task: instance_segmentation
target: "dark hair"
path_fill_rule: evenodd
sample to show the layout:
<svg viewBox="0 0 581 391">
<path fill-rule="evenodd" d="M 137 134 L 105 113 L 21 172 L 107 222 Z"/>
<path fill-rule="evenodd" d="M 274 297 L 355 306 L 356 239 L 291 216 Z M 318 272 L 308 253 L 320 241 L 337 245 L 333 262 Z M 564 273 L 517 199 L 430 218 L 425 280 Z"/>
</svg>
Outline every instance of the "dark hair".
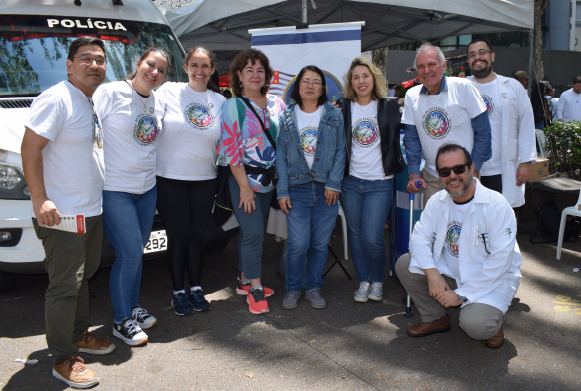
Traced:
<svg viewBox="0 0 581 391">
<path fill-rule="evenodd" d="M 466 55 L 468 55 L 468 49 L 471 45 L 476 43 L 481 42 L 485 43 L 491 52 L 493 52 L 492 46 L 491 45 L 489 41 L 484 39 L 473 39 L 466 48 Z"/>
<path fill-rule="evenodd" d="M 73 61 L 79 50 L 81 46 L 90 45 L 95 45 L 99 46 L 102 50 L 104 54 L 105 60 L 107 57 L 106 50 L 103 41 L 97 38 L 92 37 L 88 37 L 80 37 L 74 40 L 69 47 L 68 60 Z"/>
<path fill-rule="evenodd" d="M 298 75 L 296 77 L 290 97 L 292 99 L 302 108 L 302 100 L 300 96 L 300 82 L 307 69 L 316 73 L 321 77 L 322 83 L 321 91 L 321 95 L 318 99 L 317 105 L 320 106 L 327 102 L 327 93 L 325 77 L 322 71 L 317 67 L 313 65 L 309 65 L 302 68 Z"/>
<path fill-rule="evenodd" d="M 576 76 L 573 80 L 573 84 L 576 84 L 581 83 L 581 76 Z"/>
<path fill-rule="evenodd" d="M 435 161 L 437 171 L 439 168 L 438 162 L 440 155 L 452 152 L 454 152 L 460 149 L 464 152 L 465 158 L 465 162 L 469 167 L 470 168 L 472 164 L 472 159 L 470 154 L 466 148 L 457 144 L 449 143 L 450 144 L 445 144 L 439 147 L 437 153 Z"/>
<path fill-rule="evenodd" d="M 139 65 L 149 56 L 149 54 L 153 52 L 158 53 L 164 57 L 167 60 L 168 64 L 164 78 L 164 81 L 168 79 L 171 66 L 171 62 L 170 57 L 166 51 L 162 47 L 158 46 L 149 46 L 142 51 L 139 57 Z M 127 75 L 126 80 L 132 80 L 136 77 L 137 70 Z"/>
<path fill-rule="evenodd" d="M 255 49 L 247 49 L 237 54 L 230 66 L 230 86 L 234 95 L 242 94 L 242 88 L 240 84 L 240 79 L 236 71 L 242 72 L 250 59 L 252 66 L 258 60 L 265 69 L 265 84 L 260 91 L 262 95 L 266 95 L 270 87 L 270 83 L 274 73 L 270 65 L 270 63 L 267 57 L 262 51 Z"/>
<path fill-rule="evenodd" d="M 189 61 L 193 54 L 199 52 L 205 55 L 209 58 L 211 67 L 214 68 L 216 67 L 217 58 L 215 53 L 203 46 L 197 46 L 192 49 L 189 49 L 186 54 L 183 61 L 183 66 L 187 66 Z M 211 78 L 210 78 L 206 87 L 216 93 L 221 94 L 221 91 Z"/>
<path fill-rule="evenodd" d="M 232 97 L 232 93 L 228 88 L 226 91 L 225 89 L 222 93 L 223 96 L 228 99 Z"/>
</svg>

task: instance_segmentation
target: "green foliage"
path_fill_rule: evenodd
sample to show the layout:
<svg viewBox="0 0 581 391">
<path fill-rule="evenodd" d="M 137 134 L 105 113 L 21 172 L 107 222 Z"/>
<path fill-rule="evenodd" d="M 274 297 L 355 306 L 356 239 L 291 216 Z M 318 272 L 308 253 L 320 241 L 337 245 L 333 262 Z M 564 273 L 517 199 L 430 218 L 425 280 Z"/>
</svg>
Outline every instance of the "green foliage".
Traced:
<svg viewBox="0 0 581 391">
<path fill-rule="evenodd" d="M 565 123 L 554 121 L 551 126 L 544 128 L 545 138 L 545 142 L 544 147 L 548 154 L 551 161 L 551 166 L 556 168 L 557 173 L 565 174 L 570 178 L 577 180 L 581 179 L 580 171 L 581 165 L 581 122 L 577 121 Z"/>
</svg>

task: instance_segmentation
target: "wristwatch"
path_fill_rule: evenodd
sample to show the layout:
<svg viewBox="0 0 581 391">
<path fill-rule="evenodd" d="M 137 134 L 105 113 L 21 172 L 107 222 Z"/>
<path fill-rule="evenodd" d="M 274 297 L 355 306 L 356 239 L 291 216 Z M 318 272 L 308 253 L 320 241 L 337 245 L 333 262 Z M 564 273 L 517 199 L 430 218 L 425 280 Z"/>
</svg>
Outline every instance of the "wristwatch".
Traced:
<svg viewBox="0 0 581 391">
<path fill-rule="evenodd" d="M 463 301 L 466 301 L 467 299 L 467 297 L 459 295 L 458 294 L 459 299 Z"/>
</svg>

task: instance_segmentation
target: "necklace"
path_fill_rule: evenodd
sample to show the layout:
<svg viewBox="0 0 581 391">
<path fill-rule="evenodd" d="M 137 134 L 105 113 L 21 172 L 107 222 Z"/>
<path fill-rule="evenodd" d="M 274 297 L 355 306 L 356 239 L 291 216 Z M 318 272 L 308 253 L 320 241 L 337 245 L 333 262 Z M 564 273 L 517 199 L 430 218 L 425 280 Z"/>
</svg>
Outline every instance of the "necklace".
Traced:
<svg viewBox="0 0 581 391">
<path fill-rule="evenodd" d="M 143 112 L 147 112 L 146 106 L 150 96 L 152 95 L 150 94 L 145 101 L 144 103 L 143 98 L 142 100 L 141 96 L 135 89 L 132 84 L 132 82 L 128 82 L 128 83 L 134 91 L 135 91 L 143 106 Z"/>
</svg>

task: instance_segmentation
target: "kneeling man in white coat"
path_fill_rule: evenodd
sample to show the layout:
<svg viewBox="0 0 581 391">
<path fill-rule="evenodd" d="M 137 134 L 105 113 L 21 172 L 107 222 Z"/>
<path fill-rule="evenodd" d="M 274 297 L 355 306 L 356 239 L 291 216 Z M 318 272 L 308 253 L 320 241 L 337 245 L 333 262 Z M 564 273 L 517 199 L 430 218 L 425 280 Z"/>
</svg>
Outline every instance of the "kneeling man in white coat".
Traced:
<svg viewBox="0 0 581 391">
<path fill-rule="evenodd" d="M 436 156 L 436 167 L 443 190 L 431 197 L 414 228 L 410 241 L 410 253 L 401 256 L 396 265 L 396 273 L 420 313 L 422 321 L 406 330 L 409 336 L 418 337 L 449 331 L 451 327 L 449 315 L 445 313 L 445 308 L 461 306 L 459 325 L 472 339 L 485 340 L 486 347 L 499 348 L 504 344 L 503 323 L 502 319 L 517 291 L 521 276 L 520 269 L 522 259 L 516 239 L 516 219 L 511 206 L 502 195 L 483 186 L 473 175 L 474 165 L 468 150 L 456 144 L 447 144 L 440 147 Z"/>
</svg>

